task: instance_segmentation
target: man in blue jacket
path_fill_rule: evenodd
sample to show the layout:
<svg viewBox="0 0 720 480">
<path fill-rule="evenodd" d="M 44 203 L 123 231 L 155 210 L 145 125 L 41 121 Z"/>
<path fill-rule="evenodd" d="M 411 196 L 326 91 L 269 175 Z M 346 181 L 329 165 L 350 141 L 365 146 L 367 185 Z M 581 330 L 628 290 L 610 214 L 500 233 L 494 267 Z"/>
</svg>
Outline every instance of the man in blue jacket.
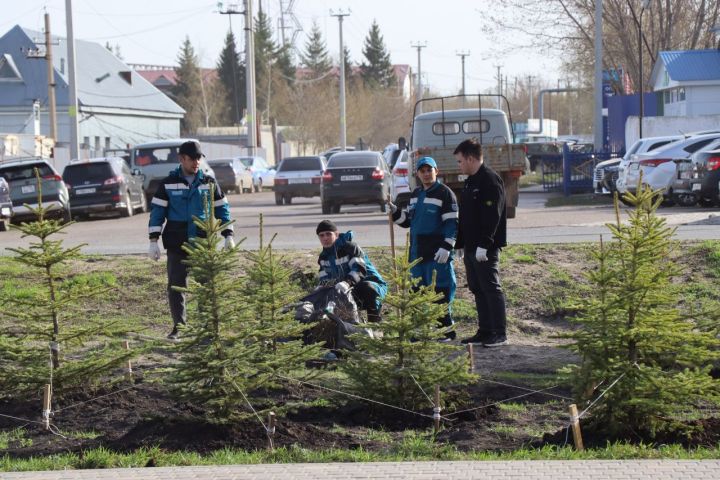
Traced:
<svg viewBox="0 0 720 480">
<path fill-rule="evenodd" d="M 199 167 L 203 155 L 199 142 L 189 141 L 181 145 L 179 151 L 180 165 L 165 178 L 161 182 L 152 199 L 149 226 L 150 245 L 148 255 L 153 260 L 159 260 L 162 254 L 157 240 L 162 235 L 163 245 L 167 252 L 168 297 L 173 324 L 173 328 L 168 338 L 174 340 L 178 338 L 178 326 L 184 324 L 186 320 L 185 294 L 174 290 L 173 287 L 187 287 L 187 266 L 184 262 L 188 255 L 181 248 L 183 244 L 197 237 L 203 238 L 206 234 L 194 224 L 192 217 L 206 218 L 205 205 L 207 201 L 214 209 L 214 215 L 225 224 L 230 222 L 229 206 L 226 197 L 213 177 L 204 174 Z M 222 233 L 225 239 L 225 248 L 234 248 L 233 226 L 228 224 Z M 210 199 L 211 188 L 214 195 Z"/>
<path fill-rule="evenodd" d="M 319 269 L 319 281 L 321 285 L 334 284 L 337 291 L 344 294 L 352 289 L 352 295 L 359 308 L 367 311 L 368 322 L 377 322 L 381 320 L 381 310 L 382 302 L 387 292 L 387 287 L 386 283 L 362 249 L 353 240 L 353 232 L 339 233 L 335 224 L 329 220 L 322 220 L 315 229 L 323 249 L 318 259 Z"/>
<path fill-rule="evenodd" d="M 452 252 L 455 244 L 458 222 L 458 206 L 455 195 L 449 187 L 437 181 L 438 166 L 432 157 L 422 157 L 417 162 L 416 173 L 421 185 L 412 192 L 408 207 L 400 211 L 392 202 L 387 202 L 393 214 L 393 222 L 404 228 L 410 228 L 410 262 L 422 257 L 422 262 L 414 266 L 411 272 L 413 276 L 420 279 L 420 285 L 431 286 L 435 274 L 435 290 L 444 296 L 439 302 L 448 304 L 447 314 L 441 321 L 441 327 L 452 327 L 453 323 L 450 305 L 454 298 L 456 289 L 456 280 L 453 264 Z M 456 337 L 455 330 L 448 330 L 445 335 L 450 341 Z"/>
</svg>

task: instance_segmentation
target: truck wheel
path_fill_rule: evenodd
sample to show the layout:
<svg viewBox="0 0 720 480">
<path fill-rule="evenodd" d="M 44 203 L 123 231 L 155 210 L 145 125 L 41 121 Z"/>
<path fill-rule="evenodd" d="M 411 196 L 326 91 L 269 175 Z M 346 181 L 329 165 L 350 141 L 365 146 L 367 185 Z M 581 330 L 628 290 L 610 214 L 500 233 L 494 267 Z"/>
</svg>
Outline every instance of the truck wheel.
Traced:
<svg viewBox="0 0 720 480">
<path fill-rule="evenodd" d="M 698 204 L 703 207 L 707 208 L 708 207 L 713 207 L 716 203 L 713 199 L 709 198 L 699 198 L 698 200 Z"/>
<path fill-rule="evenodd" d="M 282 205 L 283 203 L 283 195 L 277 192 L 275 194 L 275 204 L 278 205 Z"/>
<path fill-rule="evenodd" d="M 335 214 L 339 214 L 341 209 L 341 204 L 333 204 L 332 207 L 332 213 Z"/>
<path fill-rule="evenodd" d="M 285 195 L 284 198 L 284 202 L 286 205 L 290 205 L 292 202 L 292 197 L 289 195 Z"/>
<path fill-rule="evenodd" d="M 328 202 L 322 202 L 321 206 L 322 214 L 330 214 L 332 209 L 332 205 Z"/>
</svg>

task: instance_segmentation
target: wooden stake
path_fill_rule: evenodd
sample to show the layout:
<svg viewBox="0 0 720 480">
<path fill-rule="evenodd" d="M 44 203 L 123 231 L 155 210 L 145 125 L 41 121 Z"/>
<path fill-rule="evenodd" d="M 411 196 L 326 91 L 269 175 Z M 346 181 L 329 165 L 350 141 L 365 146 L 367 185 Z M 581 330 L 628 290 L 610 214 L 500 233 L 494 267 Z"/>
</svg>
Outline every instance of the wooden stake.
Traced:
<svg viewBox="0 0 720 480">
<path fill-rule="evenodd" d="M 469 369 L 470 373 L 474 373 L 474 359 L 473 344 L 471 343 L 467 343 L 466 345 L 469 357 L 470 364 L 470 368 Z"/>
<path fill-rule="evenodd" d="M 51 406 L 52 388 L 50 384 L 46 384 L 44 387 L 43 404 L 42 416 L 43 418 L 45 429 L 48 430 L 50 429 L 50 420 Z"/>
<path fill-rule="evenodd" d="M 584 449 L 579 419 L 576 404 L 571 404 L 569 407 L 569 412 L 573 436 L 574 444 L 577 451 L 583 451 Z"/>
<path fill-rule="evenodd" d="M 389 207 L 387 209 L 390 234 L 391 252 L 392 257 L 393 261 L 393 268 L 395 268 L 395 260 L 396 256 L 395 251 L 394 225 L 393 217 L 393 213 Z M 391 198 L 389 194 L 387 196 L 387 201 L 390 202 Z"/>
<path fill-rule="evenodd" d="M 131 381 L 133 376 L 132 364 L 131 360 L 127 359 L 126 374 L 126 378 Z M 123 341 L 123 346 L 124 350 L 129 351 L 130 349 L 129 343 L 128 339 Z"/>
<path fill-rule="evenodd" d="M 434 394 L 435 401 L 434 399 L 435 406 L 433 410 L 434 428 L 435 433 L 439 432 L 440 426 L 440 421 L 441 417 L 440 414 L 441 410 L 440 403 L 440 387 L 436 383 L 435 387 Z"/>
<path fill-rule="evenodd" d="M 270 411 L 268 415 L 268 424 L 267 428 L 268 444 L 268 448 L 273 451 L 274 448 L 273 438 L 275 431 L 276 417 L 274 412 Z"/>
</svg>

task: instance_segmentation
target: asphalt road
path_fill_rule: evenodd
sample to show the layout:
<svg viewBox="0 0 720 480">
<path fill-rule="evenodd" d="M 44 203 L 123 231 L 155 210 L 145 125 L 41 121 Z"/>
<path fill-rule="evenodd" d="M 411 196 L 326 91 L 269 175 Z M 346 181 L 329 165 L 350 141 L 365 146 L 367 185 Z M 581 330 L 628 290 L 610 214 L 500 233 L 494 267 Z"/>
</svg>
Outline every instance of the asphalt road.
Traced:
<svg viewBox="0 0 720 480">
<path fill-rule="evenodd" d="M 331 218 L 341 230 L 353 229 L 359 242 L 362 246 L 390 246 L 390 239 L 387 215 L 380 212 L 376 205 L 344 206 L 340 214 L 322 215 L 319 198 L 295 199 L 292 205 L 276 206 L 272 191 L 256 194 L 229 195 L 231 211 L 235 221 L 236 240 L 245 237 L 244 247 L 252 249 L 259 245 L 259 213 L 263 214 L 265 229 L 264 242 L 277 234 L 272 244 L 279 249 L 313 250 L 320 246 L 314 232 L 318 222 L 324 218 Z M 604 224 L 614 221 L 615 214 L 611 206 L 577 206 L 548 208 L 544 206 L 549 194 L 538 192 L 522 192 L 516 218 L 508 221 L 509 243 L 565 243 L 597 241 L 601 234 L 610 235 Z M 98 218 L 76 223 L 67 228 L 64 240 L 67 247 L 84 243 L 83 252 L 94 254 L 144 254 L 148 248 L 147 234 L 148 214 L 140 214 L 129 218 Z M 673 207 L 661 209 L 660 214 L 666 217 L 670 225 L 677 227 L 677 239 L 720 239 L 720 210 L 714 209 Z M 7 254 L 7 247 L 27 246 L 28 242 L 16 231 L 0 232 L 0 254 Z M 404 243 L 406 230 L 394 227 L 396 244 Z"/>
</svg>

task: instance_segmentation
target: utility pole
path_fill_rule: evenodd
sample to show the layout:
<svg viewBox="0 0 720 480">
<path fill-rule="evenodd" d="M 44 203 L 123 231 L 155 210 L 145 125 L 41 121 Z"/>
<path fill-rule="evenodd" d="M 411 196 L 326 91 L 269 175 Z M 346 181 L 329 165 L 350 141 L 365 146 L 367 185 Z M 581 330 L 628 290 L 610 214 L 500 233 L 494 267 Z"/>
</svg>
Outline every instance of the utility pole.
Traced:
<svg viewBox="0 0 720 480">
<path fill-rule="evenodd" d="M 252 0 L 245 0 L 245 7 L 246 57 L 246 82 L 247 104 L 247 148 L 249 156 L 254 156 L 256 152 L 257 142 L 257 128 L 256 109 L 255 86 L 254 44 L 254 40 L 252 6 Z"/>
<path fill-rule="evenodd" d="M 240 117 L 237 80 L 236 63 L 235 59 L 234 57 L 232 63 L 233 85 L 233 97 L 235 109 L 235 118 L 236 122 L 240 123 Z M 232 24 L 232 15 L 239 15 L 245 13 L 237 10 L 237 4 L 231 4 L 224 10 L 218 10 L 218 13 L 224 15 L 228 15 L 230 32 L 233 39 L 235 39 Z M 222 1 L 217 6 L 222 9 Z"/>
<path fill-rule="evenodd" d="M 495 67 L 497 70 L 497 77 L 496 77 L 498 84 L 498 95 L 502 95 L 502 78 L 501 71 L 502 65 L 496 65 Z M 499 109 L 501 108 L 500 96 L 496 97 L 496 108 Z"/>
<path fill-rule="evenodd" d="M 70 128 L 70 159 L 79 159 L 79 152 L 78 109 L 76 73 L 75 44 L 74 37 L 72 0 L 65 0 L 66 13 L 67 44 L 69 83 L 68 81 L 69 95 L 69 101 L 68 112 Z"/>
<path fill-rule="evenodd" d="M 57 128 L 56 105 L 54 69 L 52 57 L 52 43 L 50 29 L 50 18 L 47 12 L 44 14 L 45 32 L 45 58 L 47 66 L 48 86 L 49 119 L 50 127 L 50 135 L 53 141 L 57 142 Z"/>
<path fill-rule="evenodd" d="M 460 95 L 465 95 L 465 57 L 471 56 L 469 51 L 463 51 L 461 52 L 457 52 L 454 54 L 461 58 L 460 59 L 460 63 L 462 67 L 462 87 L 460 90 Z M 465 101 L 463 98 L 463 103 L 465 103 Z"/>
<path fill-rule="evenodd" d="M 427 46 L 427 42 L 416 42 L 415 44 L 411 44 L 412 47 L 417 49 L 417 89 L 415 97 L 417 107 L 416 114 L 422 113 L 422 104 L 417 104 L 424 97 L 423 92 L 421 62 L 421 49 Z"/>
<path fill-rule="evenodd" d="M 595 54 L 594 77 L 594 92 L 595 96 L 594 109 L 594 145 L 595 151 L 600 151 L 603 146 L 603 122 L 602 101 L 603 97 L 602 80 L 602 20 L 603 4 L 601 0 L 596 0 L 595 5 L 595 27 L 594 48 Z"/>
<path fill-rule="evenodd" d="M 341 151 L 346 151 L 346 111 L 345 88 L 345 67 L 344 54 L 343 31 L 342 26 L 344 17 L 350 15 L 350 12 L 343 12 L 341 9 L 338 13 L 334 13 L 331 9 L 330 15 L 338 18 L 339 26 L 339 49 L 340 77 L 339 81 L 340 97 L 340 143 Z"/>
<path fill-rule="evenodd" d="M 528 118 L 533 118 L 534 116 L 533 103 L 533 96 L 532 83 L 534 78 L 535 77 L 530 75 L 526 77 L 528 81 L 529 99 L 529 114 Z"/>
<path fill-rule="evenodd" d="M 302 30 L 302 26 L 293 12 L 293 7 L 296 0 L 279 0 L 280 6 L 279 28 L 281 35 L 281 42 L 282 47 L 286 47 L 288 43 L 287 36 L 285 32 L 287 30 L 292 30 L 292 35 L 289 44 L 294 45 L 296 38 Z M 286 18 L 288 18 L 292 22 L 294 26 L 290 26 Z"/>
</svg>

